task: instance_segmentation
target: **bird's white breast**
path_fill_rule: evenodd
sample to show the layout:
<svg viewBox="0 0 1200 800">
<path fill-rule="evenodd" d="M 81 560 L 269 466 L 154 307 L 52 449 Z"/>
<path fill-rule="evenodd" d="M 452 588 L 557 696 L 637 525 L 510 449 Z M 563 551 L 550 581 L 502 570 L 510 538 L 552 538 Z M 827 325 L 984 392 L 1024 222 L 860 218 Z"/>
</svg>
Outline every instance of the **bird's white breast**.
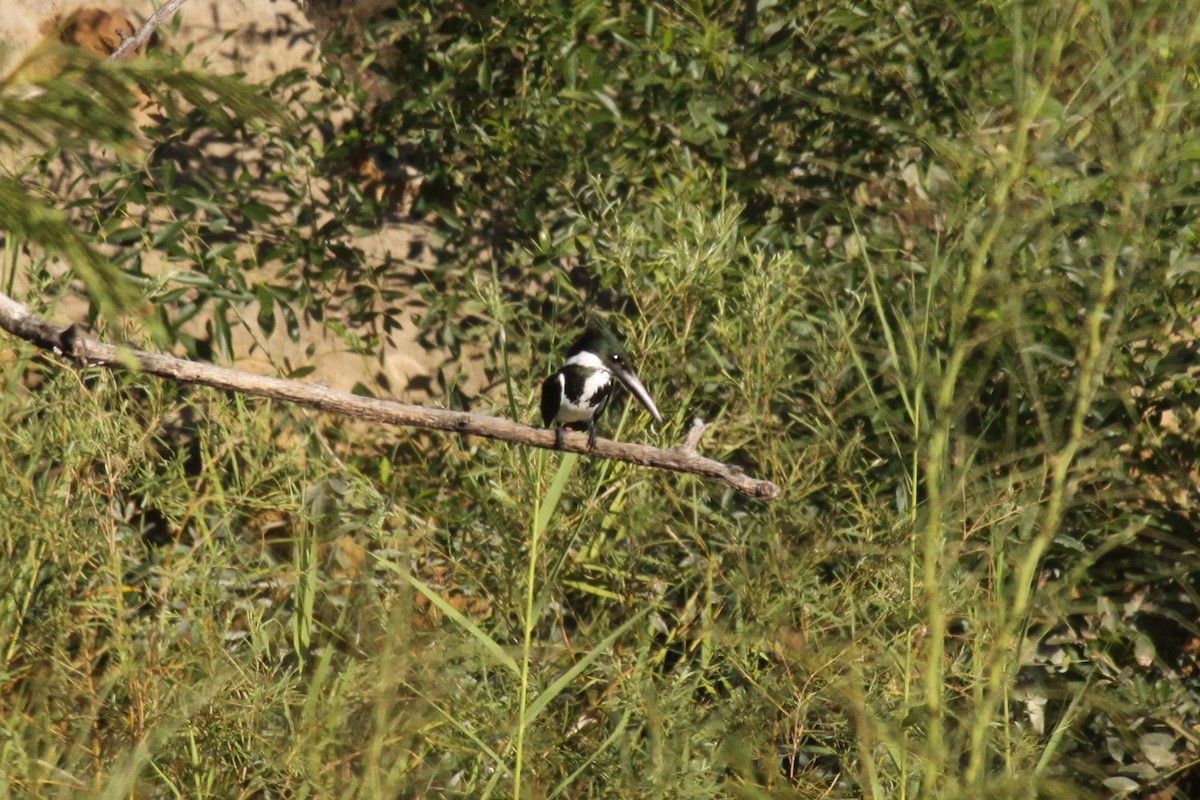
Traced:
<svg viewBox="0 0 1200 800">
<path fill-rule="evenodd" d="M 581 393 L 578 397 L 570 397 L 566 389 L 565 380 L 562 375 L 558 376 L 561 389 L 561 399 L 559 409 L 555 419 L 561 423 L 587 422 L 591 420 L 596 410 L 597 403 L 592 399 L 611 382 L 611 374 L 605 369 L 595 369 L 585 380 Z"/>
</svg>

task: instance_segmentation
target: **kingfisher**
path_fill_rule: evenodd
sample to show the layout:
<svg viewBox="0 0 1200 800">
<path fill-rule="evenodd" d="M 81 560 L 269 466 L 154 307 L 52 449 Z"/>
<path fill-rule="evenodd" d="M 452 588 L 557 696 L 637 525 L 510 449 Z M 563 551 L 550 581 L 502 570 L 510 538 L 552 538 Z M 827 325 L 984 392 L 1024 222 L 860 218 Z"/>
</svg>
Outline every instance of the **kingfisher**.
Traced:
<svg viewBox="0 0 1200 800">
<path fill-rule="evenodd" d="M 659 425 L 664 421 L 646 389 L 635 373 L 628 355 L 612 332 L 602 327 L 590 327 L 568 350 L 565 365 L 545 380 L 542 387 L 541 408 L 544 425 L 555 427 L 556 448 L 563 449 L 563 429 L 588 430 L 588 450 L 595 449 L 596 421 L 605 408 L 611 395 L 615 377 L 637 398 Z"/>
</svg>

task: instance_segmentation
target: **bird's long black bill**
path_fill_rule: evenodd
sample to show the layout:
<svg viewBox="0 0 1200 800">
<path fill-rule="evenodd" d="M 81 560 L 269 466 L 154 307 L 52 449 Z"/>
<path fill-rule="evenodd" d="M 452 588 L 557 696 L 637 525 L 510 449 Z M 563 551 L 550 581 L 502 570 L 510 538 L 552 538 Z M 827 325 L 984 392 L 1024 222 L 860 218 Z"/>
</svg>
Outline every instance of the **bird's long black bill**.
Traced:
<svg viewBox="0 0 1200 800">
<path fill-rule="evenodd" d="M 649 412 L 658 424 L 663 424 L 663 419 L 656 406 L 645 387 L 634 373 L 622 370 L 615 373 L 620 380 L 628 389 Z"/>
</svg>

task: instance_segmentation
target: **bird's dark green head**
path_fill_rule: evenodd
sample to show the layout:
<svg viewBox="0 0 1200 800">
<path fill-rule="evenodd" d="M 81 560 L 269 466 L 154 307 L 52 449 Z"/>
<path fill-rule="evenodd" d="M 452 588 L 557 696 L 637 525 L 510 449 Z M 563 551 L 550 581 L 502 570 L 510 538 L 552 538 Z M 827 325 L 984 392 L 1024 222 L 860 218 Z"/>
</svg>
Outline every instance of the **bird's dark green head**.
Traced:
<svg viewBox="0 0 1200 800">
<path fill-rule="evenodd" d="M 621 342 L 610 329 L 602 325 L 591 325 L 577 341 L 567 351 L 568 358 L 583 352 L 590 352 L 599 357 L 602 361 L 622 364 L 628 367 L 630 363 L 630 359 Z"/>
</svg>

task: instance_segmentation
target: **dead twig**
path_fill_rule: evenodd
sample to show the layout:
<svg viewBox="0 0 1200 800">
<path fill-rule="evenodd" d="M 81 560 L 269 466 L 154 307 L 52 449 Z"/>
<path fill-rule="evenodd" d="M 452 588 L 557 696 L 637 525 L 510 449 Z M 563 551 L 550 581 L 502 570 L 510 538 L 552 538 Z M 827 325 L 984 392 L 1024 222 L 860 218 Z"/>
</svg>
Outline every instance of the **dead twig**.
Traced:
<svg viewBox="0 0 1200 800">
<path fill-rule="evenodd" d="M 125 38 L 120 46 L 109 57 L 109 61 L 122 61 L 129 58 L 147 42 L 157 28 L 171 17 L 179 8 L 185 0 L 167 0 L 133 35 Z"/>
<path fill-rule="evenodd" d="M 684 441 L 676 449 L 682 452 L 696 454 L 700 440 L 706 431 L 707 427 L 702 418 L 696 417 L 693 421 L 692 425 Z"/>
<path fill-rule="evenodd" d="M 551 430 L 526 426 L 503 418 L 367 398 L 300 381 L 261 376 L 166 355 L 111 345 L 85 335 L 77 326 L 62 328 L 36 315 L 4 294 L 0 294 L 0 328 L 41 348 L 56 351 L 80 363 L 117 368 L 134 368 L 153 375 L 183 382 L 300 404 L 329 412 L 370 421 L 462 433 L 525 446 L 555 449 L 555 433 Z M 781 489 L 770 481 L 751 478 L 741 468 L 700 456 L 695 449 L 704 428 L 702 421 L 694 426 L 683 444 L 670 450 L 597 438 L 595 449 L 588 451 L 586 434 L 568 432 L 564 438 L 564 450 L 650 467 L 703 476 L 721 482 L 742 493 L 762 499 L 777 498 Z"/>
</svg>

